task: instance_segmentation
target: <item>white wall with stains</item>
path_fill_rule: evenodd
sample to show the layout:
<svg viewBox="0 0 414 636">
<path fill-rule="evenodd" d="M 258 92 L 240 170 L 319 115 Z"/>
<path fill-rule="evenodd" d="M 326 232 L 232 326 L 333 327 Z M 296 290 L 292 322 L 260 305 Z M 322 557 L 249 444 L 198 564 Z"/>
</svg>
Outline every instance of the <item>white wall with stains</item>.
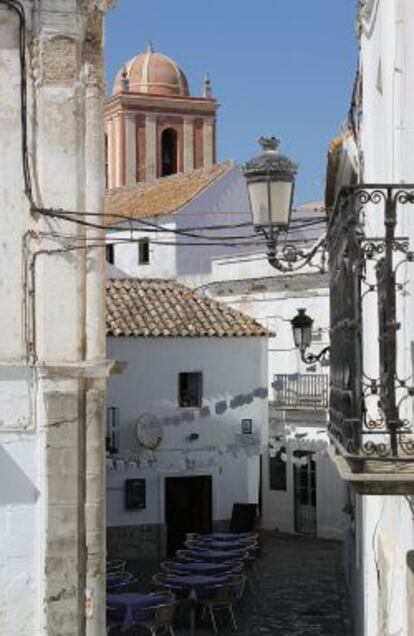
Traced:
<svg viewBox="0 0 414 636">
<path fill-rule="evenodd" d="M 108 352 L 111 358 L 127 362 L 128 366 L 122 376 L 111 376 L 108 387 L 108 405 L 120 408 L 120 455 L 124 463 L 111 462 L 107 475 L 107 525 L 114 526 L 153 523 L 164 524 L 164 477 L 175 476 L 211 475 L 213 483 L 213 520 L 230 519 L 233 502 L 258 503 L 259 473 L 259 456 L 267 437 L 267 347 L 265 338 L 121 338 L 109 337 Z M 203 397 L 201 409 L 178 407 L 178 373 L 186 371 L 201 371 L 203 375 Z M 156 416 L 161 426 L 162 442 L 154 452 L 143 449 L 137 437 L 137 420 L 144 412 Z M 143 476 L 147 481 L 147 508 L 139 511 L 124 510 L 124 479 Z M 253 434 L 241 434 L 241 418 L 252 418 Z M 198 434 L 198 439 L 191 441 L 190 434 Z"/>
<path fill-rule="evenodd" d="M 43 208 L 100 212 L 104 185 L 102 115 L 104 85 L 102 41 L 103 11 L 111 0 L 41 0 L 12 2 L 0 2 L 0 267 L 1 271 L 0 295 L 0 634 L 17 636 L 64 635 L 86 634 L 100 636 L 105 632 L 105 605 L 104 483 L 103 476 L 104 456 L 105 336 L 103 318 L 103 251 L 67 249 L 86 244 L 88 233 L 75 224 L 43 216 Z M 19 51 L 19 24 L 25 31 L 27 49 Z M 22 78 L 27 79 L 27 113 L 21 99 Z M 84 610 L 86 595 L 93 599 L 88 616 Z M 27 126 L 26 146 L 23 135 L 22 118 Z M 16 8 L 20 7 L 25 19 L 22 23 Z M 21 52 L 25 57 L 25 67 L 20 63 Z"/>
</svg>

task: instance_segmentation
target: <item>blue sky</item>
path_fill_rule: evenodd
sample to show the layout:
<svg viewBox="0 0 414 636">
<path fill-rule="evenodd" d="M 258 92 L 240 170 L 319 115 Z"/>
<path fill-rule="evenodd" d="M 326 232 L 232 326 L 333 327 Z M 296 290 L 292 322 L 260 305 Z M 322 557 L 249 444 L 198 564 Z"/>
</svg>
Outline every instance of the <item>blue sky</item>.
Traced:
<svg viewBox="0 0 414 636">
<path fill-rule="evenodd" d="M 231 158 L 241 164 L 257 153 L 256 140 L 262 135 L 276 135 L 282 139 L 281 150 L 300 164 L 296 187 L 296 204 L 317 200 L 323 197 L 325 161 L 328 144 L 346 118 L 356 67 L 356 41 L 354 27 L 357 0 L 227 0 L 155 0 L 151 2 L 139 0 L 119 0 L 117 8 L 108 13 L 106 24 L 106 52 L 108 87 L 111 91 L 115 73 L 125 60 L 144 50 L 148 39 L 154 41 L 155 49 L 173 58 L 186 73 L 193 95 L 201 94 L 203 77 L 207 70 L 211 75 L 213 92 L 221 104 L 218 114 L 218 160 Z"/>
</svg>

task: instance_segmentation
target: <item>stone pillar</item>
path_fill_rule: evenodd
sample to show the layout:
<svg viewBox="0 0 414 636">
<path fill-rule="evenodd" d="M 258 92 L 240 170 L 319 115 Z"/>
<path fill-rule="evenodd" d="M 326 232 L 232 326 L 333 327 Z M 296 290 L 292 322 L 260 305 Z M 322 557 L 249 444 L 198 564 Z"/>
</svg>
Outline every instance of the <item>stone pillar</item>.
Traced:
<svg viewBox="0 0 414 636">
<path fill-rule="evenodd" d="M 147 181 L 155 179 L 157 174 L 157 149 L 156 126 L 156 116 L 147 114 L 146 117 L 146 161 L 145 180 Z"/>
<path fill-rule="evenodd" d="M 193 118 L 186 117 L 184 120 L 183 129 L 184 131 L 183 136 L 184 152 L 183 154 L 184 158 L 184 162 L 183 171 L 186 172 L 192 171 L 194 168 L 194 135 Z"/>
<path fill-rule="evenodd" d="M 0 262 L 9 273 L 0 287 L 2 318 L 0 334 L 0 633 L 21 636 L 100 636 L 105 633 L 104 451 L 105 337 L 103 318 L 103 249 L 85 249 L 88 239 L 96 233 L 76 223 L 43 216 L 42 208 L 99 212 L 102 208 L 104 188 L 102 13 L 111 0 L 69 0 L 55 2 L 59 10 L 50 12 L 50 2 L 21 0 L 25 12 L 28 39 L 27 64 L 28 98 L 28 149 L 33 198 L 39 209 L 34 213 L 25 192 L 26 184 L 23 176 L 20 83 L 19 16 L 12 6 L 0 5 L 0 121 L 0 171 L 3 186 L 0 190 L 0 232 L 4 239 L 0 247 Z M 32 94 L 36 104 L 36 129 L 31 128 L 34 119 Z"/>
<path fill-rule="evenodd" d="M 132 185 L 136 183 L 137 161 L 137 151 L 136 137 L 137 133 L 136 120 L 136 116 L 134 112 L 125 112 L 125 163 L 126 185 Z"/>
<path fill-rule="evenodd" d="M 207 168 L 211 167 L 213 165 L 214 149 L 214 121 L 211 119 L 204 119 L 204 167 Z"/>
</svg>

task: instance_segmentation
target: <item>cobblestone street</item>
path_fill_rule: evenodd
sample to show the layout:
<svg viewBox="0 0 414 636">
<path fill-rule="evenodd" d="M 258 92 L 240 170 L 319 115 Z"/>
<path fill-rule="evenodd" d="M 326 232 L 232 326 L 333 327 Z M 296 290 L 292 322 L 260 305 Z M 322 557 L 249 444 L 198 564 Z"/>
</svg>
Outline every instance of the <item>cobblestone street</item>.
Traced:
<svg viewBox="0 0 414 636">
<path fill-rule="evenodd" d="M 220 634 L 239 636 L 259 636 L 263 634 L 278 636 L 352 636 L 351 613 L 342 570 L 342 543 L 304 537 L 276 534 L 266 534 L 263 555 L 257 561 L 244 595 L 243 601 L 237 609 L 238 631 L 234 632 L 227 623 L 220 626 Z M 140 579 L 140 590 L 149 589 L 151 575 L 160 569 L 154 564 L 134 563 L 129 565 Z M 213 631 L 207 620 L 203 623 L 198 622 L 196 636 L 212 635 Z M 176 636 L 188 636 L 188 627 L 177 622 Z"/>
</svg>

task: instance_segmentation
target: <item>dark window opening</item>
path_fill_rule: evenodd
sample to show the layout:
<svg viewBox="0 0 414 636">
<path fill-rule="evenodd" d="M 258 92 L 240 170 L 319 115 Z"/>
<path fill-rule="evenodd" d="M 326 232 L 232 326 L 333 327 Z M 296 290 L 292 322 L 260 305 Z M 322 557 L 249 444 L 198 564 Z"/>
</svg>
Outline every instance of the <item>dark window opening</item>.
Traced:
<svg viewBox="0 0 414 636">
<path fill-rule="evenodd" d="M 202 372 L 184 372 L 179 374 L 178 398 L 180 407 L 202 407 Z"/>
<path fill-rule="evenodd" d="M 107 244 L 106 247 L 106 261 L 110 264 L 114 264 L 115 259 L 114 256 L 114 245 L 112 244 Z"/>
<path fill-rule="evenodd" d="M 271 490 L 286 490 L 287 486 L 287 473 L 286 462 L 282 458 L 282 454 L 286 455 L 286 449 L 285 447 L 281 447 L 274 457 L 269 457 L 269 485 Z"/>
<path fill-rule="evenodd" d="M 173 129 L 167 129 L 163 131 L 161 139 L 161 175 L 162 177 L 177 173 L 178 169 L 177 162 L 177 132 Z"/>
<path fill-rule="evenodd" d="M 150 244 L 149 239 L 145 238 L 141 239 L 139 239 L 138 244 L 138 260 L 139 264 L 149 264 L 150 260 Z"/>
</svg>

